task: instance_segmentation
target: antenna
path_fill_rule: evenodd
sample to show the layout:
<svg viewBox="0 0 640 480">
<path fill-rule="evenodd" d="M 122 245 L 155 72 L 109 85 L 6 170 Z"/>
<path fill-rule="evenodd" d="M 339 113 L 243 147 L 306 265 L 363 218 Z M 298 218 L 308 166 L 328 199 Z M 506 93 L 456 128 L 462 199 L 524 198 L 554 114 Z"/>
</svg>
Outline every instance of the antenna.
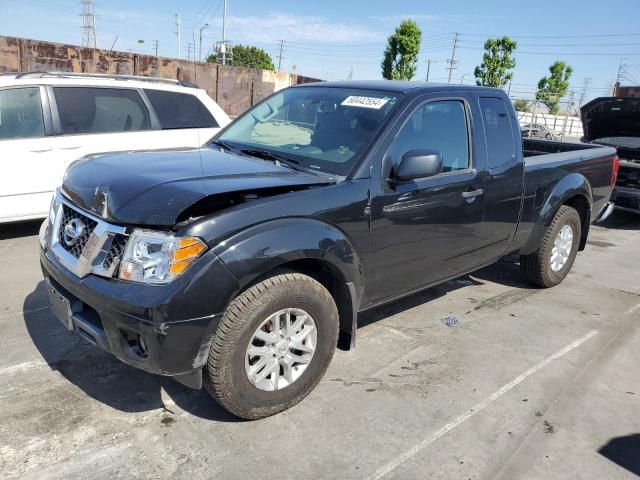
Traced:
<svg viewBox="0 0 640 480">
<path fill-rule="evenodd" d="M 82 46 L 89 48 L 97 48 L 96 36 L 95 13 L 95 0 L 81 0 L 82 10 L 82 15 L 83 26 L 82 24 L 83 35 Z"/>
</svg>

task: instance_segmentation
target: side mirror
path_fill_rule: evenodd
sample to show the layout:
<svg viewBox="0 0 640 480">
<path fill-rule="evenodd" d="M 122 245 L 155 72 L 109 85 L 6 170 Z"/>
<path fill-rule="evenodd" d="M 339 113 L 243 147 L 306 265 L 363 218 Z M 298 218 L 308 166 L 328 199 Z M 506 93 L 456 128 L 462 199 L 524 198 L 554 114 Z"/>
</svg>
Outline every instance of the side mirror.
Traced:
<svg viewBox="0 0 640 480">
<path fill-rule="evenodd" d="M 401 183 L 408 182 L 412 180 L 429 177 L 441 173 L 442 169 L 442 159 L 439 151 L 424 149 L 417 149 L 411 150 L 404 154 L 401 159 L 397 171 L 391 180 L 392 182 Z"/>
</svg>

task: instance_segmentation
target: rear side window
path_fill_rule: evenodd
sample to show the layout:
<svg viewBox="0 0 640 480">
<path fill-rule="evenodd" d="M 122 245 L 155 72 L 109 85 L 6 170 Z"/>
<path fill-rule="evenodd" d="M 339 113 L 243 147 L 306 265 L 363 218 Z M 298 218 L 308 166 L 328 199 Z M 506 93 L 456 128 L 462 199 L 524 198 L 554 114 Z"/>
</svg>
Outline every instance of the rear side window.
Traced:
<svg viewBox="0 0 640 480">
<path fill-rule="evenodd" d="M 0 140 L 27 138 L 36 138 L 44 136 L 44 124 L 42 106 L 38 87 L 32 88 L 19 88 L 0 90 Z"/>
<path fill-rule="evenodd" d="M 126 89 L 76 87 L 53 87 L 54 93 L 62 127 L 63 134 L 111 133 L 116 132 L 131 132 L 151 129 L 149 113 L 142 99 L 136 90 Z"/>
<path fill-rule="evenodd" d="M 480 104 L 485 132 L 488 151 L 489 167 L 496 168 L 512 162 L 516 154 L 514 137 L 509 116 L 509 111 L 504 101 L 498 98 L 480 98 Z"/>
<path fill-rule="evenodd" d="M 146 89 L 145 92 L 153 108 L 158 116 L 162 129 L 216 128 L 219 126 L 209 111 L 196 96 L 188 94 L 149 89 Z"/>
<path fill-rule="evenodd" d="M 413 112 L 396 136 L 388 151 L 393 163 L 397 166 L 403 155 L 409 151 L 417 149 L 433 149 L 440 153 L 443 163 L 443 172 L 461 170 L 469 168 L 470 162 L 467 119 L 464 102 L 457 100 L 446 100 L 426 103 Z"/>
</svg>

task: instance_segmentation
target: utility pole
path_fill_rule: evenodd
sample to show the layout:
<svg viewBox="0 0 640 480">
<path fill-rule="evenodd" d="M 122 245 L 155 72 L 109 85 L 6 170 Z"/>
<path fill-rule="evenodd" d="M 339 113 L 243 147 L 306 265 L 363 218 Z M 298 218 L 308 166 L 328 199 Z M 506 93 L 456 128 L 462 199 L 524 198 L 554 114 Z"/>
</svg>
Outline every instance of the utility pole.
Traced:
<svg viewBox="0 0 640 480">
<path fill-rule="evenodd" d="M 278 58 L 278 71 L 280 71 L 283 58 L 283 54 L 284 40 L 280 40 L 280 46 Z"/>
<path fill-rule="evenodd" d="M 210 24 L 206 23 L 200 28 L 199 35 L 199 44 L 198 57 L 198 61 L 202 61 L 202 34 L 203 30 L 209 27 L 209 25 Z"/>
<path fill-rule="evenodd" d="M 446 68 L 449 70 L 448 81 L 449 85 L 451 83 L 451 79 L 453 71 L 454 70 L 456 69 L 455 64 L 458 62 L 455 60 L 455 56 L 458 40 L 459 34 L 455 33 L 454 41 L 453 46 L 452 52 L 451 59 L 447 60 L 447 62 L 450 66 Z"/>
<path fill-rule="evenodd" d="M 95 16 L 95 0 L 81 0 L 82 10 L 82 23 L 83 35 L 82 46 L 89 48 L 97 48 Z"/>
<path fill-rule="evenodd" d="M 192 44 L 193 43 L 189 42 L 187 44 L 187 59 L 188 61 L 191 60 L 191 54 Z"/>
<path fill-rule="evenodd" d="M 158 52 L 159 42 L 158 40 L 153 40 L 155 52 L 155 56 L 157 57 L 158 56 Z"/>
<path fill-rule="evenodd" d="M 227 8 L 227 0 L 224 0 L 223 11 L 222 35 L 222 65 L 226 65 L 226 30 Z"/>
<path fill-rule="evenodd" d="M 354 67 L 352 66 L 351 65 L 349 72 L 348 76 L 347 76 L 346 80 L 352 80 L 353 78 L 354 71 Z"/>
<path fill-rule="evenodd" d="M 584 78 L 583 83 L 582 89 L 578 105 L 579 109 L 583 104 L 584 100 L 585 100 L 589 84 L 591 83 L 592 79 L 591 77 L 586 77 L 588 78 Z"/>
<path fill-rule="evenodd" d="M 177 37 L 177 49 L 178 55 L 177 57 L 180 61 L 181 57 L 181 20 L 180 13 L 175 14 L 176 20 L 176 31 L 175 33 Z"/>
<path fill-rule="evenodd" d="M 427 69 L 426 80 L 427 84 L 429 82 L 430 68 L 431 63 L 431 59 L 427 59 Z"/>
</svg>

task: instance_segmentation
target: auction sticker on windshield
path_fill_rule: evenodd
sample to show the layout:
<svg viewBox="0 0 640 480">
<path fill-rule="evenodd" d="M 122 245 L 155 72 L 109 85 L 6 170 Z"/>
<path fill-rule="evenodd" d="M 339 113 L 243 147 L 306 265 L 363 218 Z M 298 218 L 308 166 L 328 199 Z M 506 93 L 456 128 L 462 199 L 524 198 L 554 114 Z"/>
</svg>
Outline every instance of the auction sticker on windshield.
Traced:
<svg viewBox="0 0 640 480">
<path fill-rule="evenodd" d="M 365 108 L 378 109 L 382 108 L 388 101 L 388 99 L 382 98 L 371 97 L 361 96 L 348 96 L 340 105 L 346 106 L 361 107 Z"/>
</svg>

